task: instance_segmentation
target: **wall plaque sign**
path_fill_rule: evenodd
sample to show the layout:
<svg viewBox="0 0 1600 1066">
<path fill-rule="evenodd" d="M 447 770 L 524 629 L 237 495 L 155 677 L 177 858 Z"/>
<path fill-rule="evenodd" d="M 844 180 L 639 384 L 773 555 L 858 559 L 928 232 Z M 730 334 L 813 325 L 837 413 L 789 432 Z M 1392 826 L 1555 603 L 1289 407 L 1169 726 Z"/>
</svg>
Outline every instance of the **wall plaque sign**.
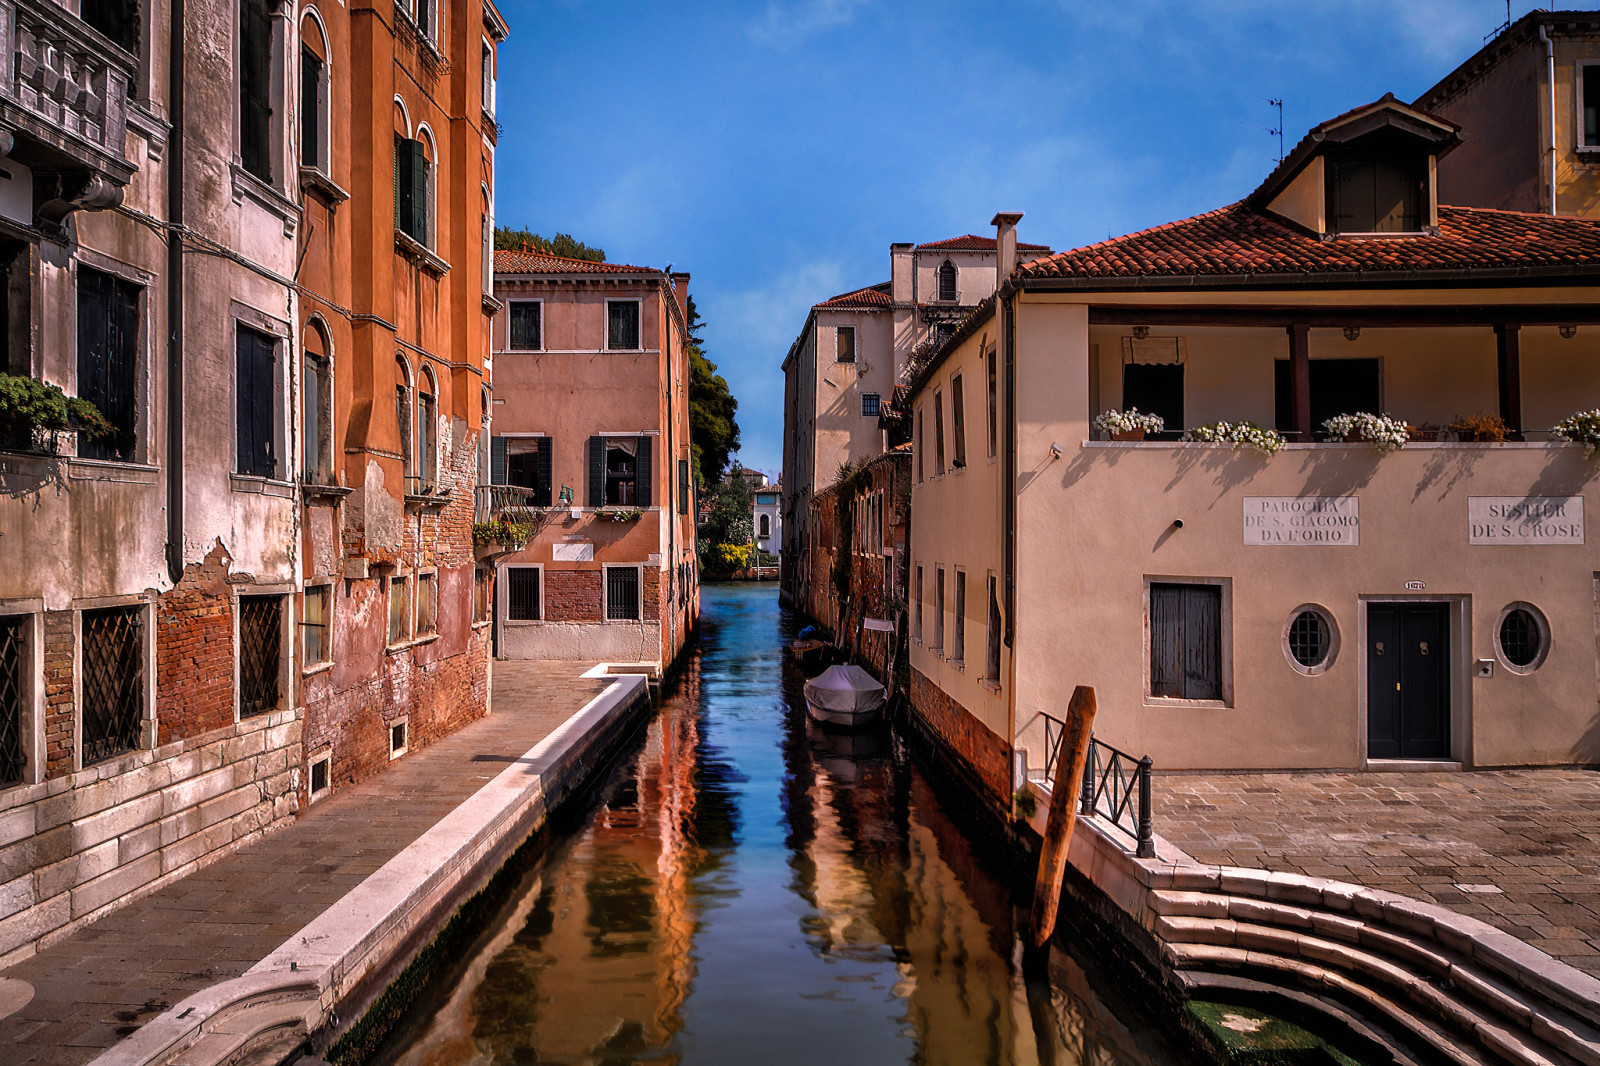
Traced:
<svg viewBox="0 0 1600 1066">
<path fill-rule="evenodd" d="M 1469 543 L 1473 545 L 1584 545 L 1584 501 L 1582 496 L 1524 496 L 1520 497 L 1468 497 Z"/>
<path fill-rule="evenodd" d="M 583 562 L 592 561 L 594 556 L 594 545 L 591 541 L 557 543 L 552 546 L 553 561 L 560 562 Z"/>
<path fill-rule="evenodd" d="M 1246 546 L 1354 546 L 1359 544 L 1359 502 L 1356 496 L 1337 497 L 1245 497 L 1243 503 L 1244 520 L 1243 541 Z"/>
</svg>

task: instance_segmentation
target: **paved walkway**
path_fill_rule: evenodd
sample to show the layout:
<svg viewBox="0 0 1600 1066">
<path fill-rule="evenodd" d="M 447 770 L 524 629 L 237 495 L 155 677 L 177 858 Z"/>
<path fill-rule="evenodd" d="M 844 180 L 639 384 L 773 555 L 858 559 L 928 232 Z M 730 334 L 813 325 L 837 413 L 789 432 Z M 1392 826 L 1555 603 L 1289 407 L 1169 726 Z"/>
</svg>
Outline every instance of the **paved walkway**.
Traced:
<svg viewBox="0 0 1600 1066">
<path fill-rule="evenodd" d="M 1487 922 L 1576 967 L 1600 975 L 1600 773 L 1583 770 L 1543 769 L 1454 773 L 1386 773 L 1158 774 L 1154 782 L 1156 832 L 1200 862 L 1301 873 L 1390 890 L 1436 903 Z"/>
<path fill-rule="evenodd" d="M 341 789 L 313 806 L 302 819 L 109 916 L 0 974 L 32 983 L 36 995 L 24 1009 L 0 1020 L 0 1060 L 7 1066 L 78 1066 L 189 994 L 243 973 L 353 888 L 601 692 L 609 681 L 579 677 L 592 663 L 494 663 L 493 713 L 428 748 L 411 753 L 364 783 Z"/>
</svg>

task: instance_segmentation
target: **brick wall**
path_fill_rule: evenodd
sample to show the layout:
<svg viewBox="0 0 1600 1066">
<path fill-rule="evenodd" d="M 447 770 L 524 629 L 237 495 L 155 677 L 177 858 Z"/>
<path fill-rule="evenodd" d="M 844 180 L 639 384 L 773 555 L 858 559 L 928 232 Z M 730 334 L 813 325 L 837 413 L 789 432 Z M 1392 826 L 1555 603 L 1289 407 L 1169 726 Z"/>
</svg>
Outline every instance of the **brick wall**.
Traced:
<svg viewBox="0 0 1600 1066">
<path fill-rule="evenodd" d="M 970 771 L 984 791 L 1003 804 L 1009 805 L 1011 793 L 1010 751 L 1005 741 L 919 671 L 911 668 L 911 697 L 912 711 L 935 738 Z"/>
<path fill-rule="evenodd" d="M 44 648 L 45 777 L 50 780 L 72 773 L 74 762 L 75 728 L 74 679 L 74 611 L 46 611 L 43 618 Z"/>
<path fill-rule="evenodd" d="M 228 580 L 230 560 L 220 541 L 201 563 L 190 564 L 176 587 L 159 598 L 156 613 L 156 672 L 158 744 L 193 736 L 229 725 L 234 717 L 234 679 L 233 612 Z"/>
<path fill-rule="evenodd" d="M 603 574 L 598 570 L 554 570 L 546 568 L 544 572 L 545 620 L 556 622 L 589 622 L 601 620 L 603 605 Z"/>
</svg>

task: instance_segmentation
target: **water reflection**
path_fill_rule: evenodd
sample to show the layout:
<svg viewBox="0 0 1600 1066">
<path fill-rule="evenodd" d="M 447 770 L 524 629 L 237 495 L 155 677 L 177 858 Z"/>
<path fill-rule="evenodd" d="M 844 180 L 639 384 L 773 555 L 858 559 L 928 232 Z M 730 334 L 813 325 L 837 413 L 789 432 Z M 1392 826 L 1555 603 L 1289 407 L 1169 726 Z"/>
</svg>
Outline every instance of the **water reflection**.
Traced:
<svg viewBox="0 0 1600 1066">
<path fill-rule="evenodd" d="M 1150 1035 L 1124 1024 L 1068 958 L 1053 959 L 1050 983 L 1030 986 L 1020 977 L 1011 900 L 949 816 L 934 788 L 887 733 L 848 736 L 824 731 L 805 719 L 797 676 L 777 651 L 788 626 L 770 587 L 708 588 L 700 652 L 659 708 L 637 752 L 611 775 L 591 820 L 553 845 L 528 873 L 498 925 L 485 934 L 456 984 L 438 993 L 381 1059 L 409 1066 L 743 1062 L 810 1063 L 1147 1063 L 1166 1059 Z"/>
</svg>

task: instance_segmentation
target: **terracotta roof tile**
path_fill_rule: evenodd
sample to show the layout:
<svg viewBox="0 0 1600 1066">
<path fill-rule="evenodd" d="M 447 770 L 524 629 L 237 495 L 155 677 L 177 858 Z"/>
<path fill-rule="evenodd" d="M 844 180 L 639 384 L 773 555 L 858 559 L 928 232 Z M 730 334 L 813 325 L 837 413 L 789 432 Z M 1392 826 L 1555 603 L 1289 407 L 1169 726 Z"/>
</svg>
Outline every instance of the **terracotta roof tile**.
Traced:
<svg viewBox="0 0 1600 1066">
<path fill-rule="evenodd" d="M 938 241 L 917 245 L 918 250 L 951 250 L 994 251 L 996 247 L 996 238 L 969 234 Z M 1019 242 L 1018 248 L 1048 251 L 1049 246 Z"/>
<path fill-rule="evenodd" d="M 1439 207 L 1439 234 L 1322 239 L 1265 212 L 1252 209 L 1241 202 L 1201 215 L 1043 258 L 1017 268 L 1020 278 L 1108 278 L 1125 277 L 1344 274 L 1362 273 L 1588 267 L 1600 271 L 1600 221 L 1477 208 Z"/>
<path fill-rule="evenodd" d="M 889 282 L 879 284 L 840 294 L 813 306 L 819 309 L 874 309 L 890 307 L 892 302 L 888 294 Z"/>
<path fill-rule="evenodd" d="M 507 250 L 495 250 L 495 272 L 510 274 L 660 274 L 664 272 L 655 268 L 568 258 L 531 251 Z"/>
</svg>

